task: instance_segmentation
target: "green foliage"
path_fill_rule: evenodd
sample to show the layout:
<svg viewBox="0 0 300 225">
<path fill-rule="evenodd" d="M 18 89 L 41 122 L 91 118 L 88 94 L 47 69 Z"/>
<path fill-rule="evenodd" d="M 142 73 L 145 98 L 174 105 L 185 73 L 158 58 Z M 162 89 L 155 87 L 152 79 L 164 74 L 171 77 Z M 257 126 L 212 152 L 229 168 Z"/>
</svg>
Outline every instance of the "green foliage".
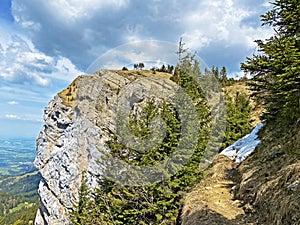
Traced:
<svg viewBox="0 0 300 225">
<path fill-rule="evenodd" d="M 77 204 L 74 208 L 76 209 L 72 211 L 71 218 L 71 220 L 74 225 L 89 224 L 104 224 L 102 223 L 96 223 L 94 222 L 99 222 L 101 221 L 97 221 L 97 219 L 94 213 L 96 212 L 97 208 L 97 206 L 95 206 L 95 202 L 91 195 L 91 193 L 87 185 L 86 186 L 87 181 L 85 177 L 85 173 L 83 173 L 82 177 L 83 177 L 81 186 L 80 186 L 79 190 L 79 194 L 80 198 Z"/>
<path fill-rule="evenodd" d="M 227 71 L 225 66 L 223 66 L 220 72 L 219 79 L 222 81 L 220 82 L 226 83 L 228 78 L 227 77 Z"/>
<path fill-rule="evenodd" d="M 233 85 L 235 83 L 239 81 L 237 80 L 236 80 L 233 78 L 228 78 L 227 75 L 227 70 L 225 66 L 222 66 L 221 70 L 219 71 L 218 67 L 212 66 L 211 71 L 212 74 L 214 75 L 216 79 L 222 87 Z"/>
<path fill-rule="evenodd" d="M 226 121 L 226 130 L 224 138 L 222 145 L 222 149 L 223 149 L 234 143 L 237 139 L 238 140 L 250 132 L 252 128 L 251 125 L 251 121 L 252 123 L 250 116 L 251 109 L 250 102 L 250 97 L 245 94 L 237 92 L 235 96 L 231 98 L 227 92 L 226 97 L 226 114 L 227 112 Z"/>
<path fill-rule="evenodd" d="M 178 50 L 179 62 L 171 79 L 180 86 L 193 102 L 198 118 L 194 123 L 200 127 L 200 131 L 197 135 L 197 142 L 193 154 L 185 165 L 175 174 L 165 180 L 143 186 L 131 186 L 122 184 L 104 177 L 98 178 L 98 188 L 90 191 L 85 178 L 79 191 L 80 199 L 75 208 L 71 213 L 72 221 L 76 225 L 85 224 L 102 224 L 106 225 L 127 224 L 174 224 L 179 217 L 181 202 L 184 193 L 200 181 L 202 174 L 199 168 L 210 135 L 211 119 L 210 109 L 206 99 L 206 95 L 211 93 L 205 93 L 199 84 L 208 86 L 210 90 L 216 90 L 216 84 L 211 73 L 202 75 L 199 68 L 199 62 L 195 59 L 195 55 L 188 53 L 183 47 L 182 39 Z M 165 135 L 162 142 L 157 146 L 149 150 L 143 148 L 136 150 L 131 147 L 126 145 L 116 134 L 112 134 L 111 140 L 105 142 L 112 156 L 129 164 L 135 166 L 154 165 L 161 161 L 174 152 L 181 138 L 182 121 L 176 108 L 169 102 L 165 100 L 160 101 L 150 98 L 143 106 L 141 111 L 130 113 L 127 127 L 131 133 L 140 140 L 146 140 L 151 137 L 151 121 L 158 117 L 165 123 Z M 249 102 L 249 98 L 242 94 L 238 93 L 234 99 L 228 99 L 228 105 L 230 128 L 227 132 L 227 144 L 237 139 L 248 131 L 249 125 L 249 115 L 250 109 Z M 222 69 L 223 79 L 226 74 L 226 69 Z M 234 136 L 232 132 L 237 132 L 238 134 Z M 182 160 L 179 155 L 178 161 Z"/>
<path fill-rule="evenodd" d="M 150 69 L 151 70 L 154 72 L 156 71 L 160 72 L 164 72 L 168 73 L 173 74 L 174 68 L 174 66 L 173 65 L 169 65 L 168 63 L 167 67 L 163 64 L 160 68 L 156 67 L 155 66 Z"/>
<path fill-rule="evenodd" d="M 25 197 L 29 197 L 36 196 L 36 191 L 38 187 L 39 182 L 41 178 L 41 177 L 40 173 L 36 172 L 31 172 L 33 173 L 28 173 L 23 175 L 17 176 L 5 176 L 1 178 L 0 179 L 0 191 L 4 192 L 8 192 L 17 195 L 17 194 L 21 194 L 25 196 Z"/>
<path fill-rule="evenodd" d="M 36 215 L 36 213 L 39 207 L 39 203 L 37 202 L 35 203 L 29 204 L 25 204 L 19 205 L 19 207 L 17 209 L 13 210 L 7 214 L 3 217 L 0 217 L 0 225 L 23 225 L 34 224 L 34 220 Z"/>
<path fill-rule="evenodd" d="M 143 69 L 145 67 L 144 63 L 140 62 L 141 63 L 134 64 L 134 69 L 137 69 L 135 70 L 140 69 L 140 70 Z"/>
<path fill-rule="evenodd" d="M 149 137 L 151 131 L 149 127 L 150 122 L 156 117 L 159 116 L 165 122 L 166 126 L 166 134 L 163 141 L 159 146 L 148 151 L 145 149 L 140 148 L 137 150 L 129 148 L 120 142 L 114 134 L 112 140 L 106 142 L 108 146 L 111 150 L 111 154 L 115 157 L 120 159 L 132 165 L 151 165 L 157 162 L 163 160 L 167 156 L 173 152 L 178 144 L 178 141 L 181 127 L 179 118 L 177 118 L 176 111 L 173 106 L 169 103 L 164 101 L 157 105 L 153 99 L 149 99 L 146 105 L 143 110 L 138 117 L 132 114 L 130 115 L 129 126 L 132 134 L 142 140 Z"/>
<path fill-rule="evenodd" d="M 253 75 L 253 80 L 250 84 L 257 101 L 264 105 L 266 112 L 264 116 L 269 122 L 273 120 L 285 126 L 291 124 L 298 120 L 300 116 L 300 59 L 299 24 L 300 6 L 298 0 L 276 0 L 273 4 L 274 8 L 262 16 L 263 25 L 267 25 L 272 26 L 275 31 L 275 35 L 265 41 L 257 40 L 256 42 L 259 48 L 259 54 L 255 55 L 251 58 L 247 58 L 246 62 L 242 63 L 241 67 L 244 71 Z"/>
<path fill-rule="evenodd" d="M 72 213 L 72 220 L 74 224 L 138 224 L 174 224 L 179 214 L 179 210 L 183 194 L 201 179 L 201 172 L 199 169 L 199 164 L 208 140 L 209 133 L 210 113 L 204 94 L 201 88 L 190 73 L 200 73 L 198 63 L 191 54 L 188 54 L 181 59 L 181 63 L 176 67 L 174 76 L 172 78 L 176 83 L 180 85 L 192 100 L 196 109 L 199 120 L 194 122 L 202 128 L 198 135 L 198 142 L 193 155 L 185 165 L 174 175 L 163 181 L 144 186 L 128 186 L 103 178 L 98 179 L 99 188 L 93 191 L 88 191 L 86 183 L 83 182 L 80 192 L 80 198 L 79 202 Z M 131 133 L 142 140 L 150 136 L 150 131 L 149 126 L 151 121 L 155 116 L 159 116 L 165 123 L 166 134 L 161 144 L 150 151 L 137 151 L 126 146 L 117 138 L 117 135 L 113 135 L 111 140 L 106 143 L 110 150 L 112 155 L 132 165 L 152 165 L 164 159 L 173 152 L 178 144 L 180 138 L 181 122 L 176 109 L 170 102 L 164 101 L 158 103 L 150 98 L 143 110 L 136 115 L 130 115 L 129 125 Z"/>
</svg>

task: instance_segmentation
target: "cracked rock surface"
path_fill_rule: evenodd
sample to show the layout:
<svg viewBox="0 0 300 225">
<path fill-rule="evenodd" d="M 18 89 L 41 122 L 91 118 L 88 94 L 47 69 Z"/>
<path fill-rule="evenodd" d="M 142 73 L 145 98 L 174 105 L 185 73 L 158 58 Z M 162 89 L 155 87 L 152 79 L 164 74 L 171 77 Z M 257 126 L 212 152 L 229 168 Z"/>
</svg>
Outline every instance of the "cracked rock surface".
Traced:
<svg viewBox="0 0 300 225">
<path fill-rule="evenodd" d="M 163 75 L 162 77 L 142 75 L 133 71 L 122 74 L 115 71 L 98 71 L 92 76 L 81 75 L 70 85 L 51 100 L 44 111 L 44 125 L 37 139 L 37 153 L 35 161 L 35 165 L 43 176 L 39 186 L 40 206 L 36 217 L 35 224 L 40 225 L 46 224 L 65 225 L 70 224 L 69 213 L 72 208 L 79 198 L 78 194 L 78 190 L 81 184 L 83 171 L 88 177 L 88 185 L 95 188 L 96 182 L 96 177 L 102 176 L 104 167 L 98 160 L 100 156 L 100 149 L 105 151 L 106 147 L 105 142 L 110 139 L 111 135 L 115 128 L 115 119 L 116 115 L 115 106 L 120 103 L 131 110 L 139 110 L 136 108 L 143 101 L 152 95 L 165 96 L 172 92 L 174 83 L 168 79 L 167 75 Z M 120 101 L 120 94 L 123 95 Z"/>
</svg>

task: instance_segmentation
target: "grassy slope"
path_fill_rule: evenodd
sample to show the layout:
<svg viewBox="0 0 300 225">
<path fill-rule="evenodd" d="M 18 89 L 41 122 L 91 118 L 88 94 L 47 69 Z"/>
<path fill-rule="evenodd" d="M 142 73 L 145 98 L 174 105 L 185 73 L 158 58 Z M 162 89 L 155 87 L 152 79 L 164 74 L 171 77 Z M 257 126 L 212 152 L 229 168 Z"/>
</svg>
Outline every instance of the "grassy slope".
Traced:
<svg viewBox="0 0 300 225">
<path fill-rule="evenodd" d="M 217 156 L 210 168 L 205 171 L 203 180 L 186 195 L 183 206 L 182 217 L 182 224 L 188 225 L 207 224 L 278 224 L 300 224 L 300 162 L 299 158 L 300 154 L 300 126 L 299 121 L 285 129 L 281 128 L 276 128 L 271 123 L 260 132 L 260 136 L 262 143 L 248 159 L 238 166 L 234 164 L 224 156 Z M 223 90 L 227 92 L 233 97 L 236 92 L 246 93 L 251 94 L 244 82 L 238 82 L 230 86 L 225 87 Z M 262 107 L 257 107 L 254 101 L 252 101 L 252 110 L 251 114 L 253 121 L 253 126 L 257 125 L 260 121 L 259 116 L 263 111 Z"/>
<path fill-rule="evenodd" d="M 254 154 L 238 168 L 239 175 L 237 178 L 238 186 L 235 192 L 235 196 L 243 201 L 243 206 L 248 210 L 247 218 L 252 219 L 258 224 L 272 224 L 276 225 L 293 224 L 300 224 L 300 135 L 300 120 L 286 129 L 273 127 L 273 125 L 269 125 L 260 132 L 262 143 L 256 150 Z"/>
<path fill-rule="evenodd" d="M 277 225 L 300 224 L 300 135 L 300 120 L 287 129 L 277 128 L 270 124 L 260 132 L 260 136 L 262 143 L 255 151 L 252 155 L 239 166 L 235 165 L 223 156 L 218 156 L 215 160 L 213 166 L 205 172 L 205 177 L 200 184 L 187 194 L 185 199 L 182 217 L 183 224 L 187 225 L 206 224 L 252 224 Z"/>
</svg>

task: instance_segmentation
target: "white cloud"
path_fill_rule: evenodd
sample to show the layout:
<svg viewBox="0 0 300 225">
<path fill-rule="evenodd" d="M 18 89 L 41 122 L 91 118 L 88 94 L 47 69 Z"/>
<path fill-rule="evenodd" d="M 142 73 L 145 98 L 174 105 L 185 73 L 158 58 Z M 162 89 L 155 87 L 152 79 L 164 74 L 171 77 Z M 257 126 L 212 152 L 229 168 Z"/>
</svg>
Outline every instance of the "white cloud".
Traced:
<svg viewBox="0 0 300 225">
<path fill-rule="evenodd" d="M 8 102 L 7 103 L 7 104 L 12 105 L 18 105 L 20 103 L 16 101 L 10 101 Z"/>
<path fill-rule="evenodd" d="M 185 37 L 186 41 L 191 48 L 201 49 L 203 47 L 208 46 L 213 42 L 223 42 L 225 47 L 231 45 L 237 45 L 244 46 L 244 50 L 247 51 L 254 48 L 255 44 L 253 41 L 259 38 L 263 39 L 267 37 L 271 34 L 270 30 L 260 27 L 252 27 L 244 23 L 243 21 L 253 15 L 256 12 L 241 8 L 231 0 L 214 0 L 212 1 L 200 1 L 194 5 L 194 9 L 185 13 L 182 19 L 186 27 L 183 37 Z"/>
<path fill-rule="evenodd" d="M 76 77 L 83 74 L 83 72 L 79 71 L 76 67 L 68 58 L 62 57 L 58 57 L 55 64 L 55 69 L 50 76 L 57 79 L 69 81 L 73 80 Z"/>
<path fill-rule="evenodd" d="M 53 78 L 70 81 L 71 80 L 82 72 L 78 70 L 74 64 L 68 59 L 64 57 L 52 57 L 45 54 L 36 49 L 32 42 L 22 36 L 18 34 L 14 34 L 7 37 L 5 41 L 0 39 L 0 44 L 3 48 L 0 48 L 0 79 L 1 79 L 7 82 L 43 86 L 48 86 Z"/>
<path fill-rule="evenodd" d="M 36 114 L 38 115 L 26 114 L 22 115 L 22 117 L 16 114 L 5 114 L 4 118 L 10 120 L 20 120 L 25 121 L 40 122 L 40 123 L 43 122 L 41 115 Z"/>
<path fill-rule="evenodd" d="M 47 69 L 47 66 L 53 63 L 53 58 L 50 57 L 40 52 L 36 51 L 34 49 L 29 52 L 21 52 L 16 56 L 15 63 L 18 63 L 28 65 L 34 65 L 37 69 L 44 70 L 42 69 Z"/>
<path fill-rule="evenodd" d="M 268 10 L 274 6 L 270 3 L 272 2 L 267 1 L 269 2 L 265 2 L 261 5 L 264 7 L 268 9 Z"/>
<path fill-rule="evenodd" d="M 21 118 L 14 114 L 7 114 L 6 113 L 5 118 L 10 119 L 19 119 Z"/>
<path fill-rule="evenodd" d="M 128 42 L 146 40 L 150 39 L 177 43 L 181 35 L 190 48 L 197 50 L 203 55 L 218 51 L 214 46 L 218 46 L 226 56 L 238 53 L 240 58 L 236 57 L 230 57 L 240 61 L 230 61 L 221 56 L 215 57 L 214 61 L 208 64 L 223 65 L 238 70 L 239 64 L 255 47 L 254 39 L 263 39 L 271 34 L 270 29 L 262 28 L 259 22 L 259 15 L 264 11 L 267 0 L 263 0 L 260 4 L 249 0 L 240 1 L 236 0 L 189 0 L 185 1 L 173 0 L 160 1 L 156 0 L 150 0 L 146 3 L 139 0 L 116 0 L 112 1 L 100 0 L 88 0 L 84 2 L 77 0 L 40 1 L 34 0 L 12 0 L 13 15 L 19 25 L 27 22 L 31 25 L 26 29 L 27 33 L 39 49 L 47 55 L 54 57 L 58 55 L 69 59 L 78 66 L 85 69 L 98 57 L 108 50 Z M 30 26 L 37 27 L 32 31 Z"/>
<path fill-rule="evenodd" d="M 55 1 L 49 1 L 49 5 L 48 5 L 52 12 L 59 18 L 63 19 L 62 22 L 75 22 L 81 19 L 89 18 L 94 13 L 101 10 L 106 7 L 114 8 L 118 8 L 126 6 L 128 4 L 128 0 L 109 0 L 111 1 L 103 0 L 85 0 L 84 3 L 80 0 L 57 0 Z"/>
<path fill-rule="evenodd" d="M 130 0 L 84 0 L 86 1 L 78 0 L 57 0 L 53 1 L 25 0 L 12 0 L 12 10 L 13 16 L 16 22 L 20 24 L 24 28 L 29 29 L 36 32 L 42 30 L 45 26 L 45 20 L 50 19 L 56 24 L 60 24 L 58 27 L 62 25 L 67 26 L 74 25 L 90 19 L 100 12 L 108 9 L 114 11 L 119 9 L 126 8 Z M 34 17 L 37 16 L 38 18 Z M 45 28 L 48 29 L 49 27 Z"/>
</svg>

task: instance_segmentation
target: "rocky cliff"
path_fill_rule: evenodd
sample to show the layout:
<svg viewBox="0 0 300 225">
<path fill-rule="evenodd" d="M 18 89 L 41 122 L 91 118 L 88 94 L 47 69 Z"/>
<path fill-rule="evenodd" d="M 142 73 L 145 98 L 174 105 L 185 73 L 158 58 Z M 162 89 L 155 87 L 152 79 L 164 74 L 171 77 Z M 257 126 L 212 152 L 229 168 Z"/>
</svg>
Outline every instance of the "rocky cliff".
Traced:
<svg viewBox="0 0 300 225">
<path fill-rule="evenodd" d="M 109 139 L 111 134 L 115 128 L 116 106 L 123 101 L 125 107 L 130 108 L 130 110 L 137 111 L 140 105 L 148 98 L 155 94 L 159 99 L 172 93 L 174 83 L 169 80 L 170 76 L 169 74 L 157 72 L 154 76 L 150 71 L 100 71 L 91 76 L 80 76 L 70 85 L 51 100 L 44 112 L 44 125 L 37 139 L 37 153 L 35 164 L 41 173 L 42 179 L 39 186 L 40 204 L 40 208 L 37 214 L 35 224 L 39 225 L 42 224 L 70 224 L 69 217 L 69 212 L 73 205 L 78 199 L 78 188 L 80 187 L 82 179 L 82 173 L 86 171 L 89 186 L 94 186 L 95 182 L 94 178 L 102 174 L 104 167 L 97 161 L 101 155 L 99 149 L 105 150 L 105 141 Z M 122 99 L 120 99 L 120 91 L 122 91 Z"/>
<path fill-rule="evenodd" d="M 70 224 L 69 213 L 79 198 L 78 190 L 82 182 L 83 171 L 87 179 L 87 185 L 91 187 L 96 186 L 96 178 L 105 174 L 106 165 L 100 160 L 103 153 L 108 150 L 105 142 L 110 140 L 116 129 L 116 119 L 119 109 L 129 110 L 133 113 L 139 112 L 150 98 L 163 99 L 173 95 L 175 85 L 170 79 L 170 75 L 165 73 L 144 71 L 100 71 L 91 76 L 80 76 L 71 84 L 51 100 L 44 113 L 45 122 L 37 140 L 37 153 L 35 164 L 41 173 L 42 179 L 39 186 L 40 206 L 35 223 L 37 225 L 49 224 L 60 225 Z M 224 155 L 231 156 L 238 146 L 244 148 L 240 140 L 226 150 L 226 154 L 217 156 L 211 167 L 204 172 L 203 180 L 186 195 L 182 209 L 181 224 L 299 224 L 300 196 L 299 124 L 297 120 L 288 133 L 268 125 L 260 131 L 261 144 L 248 159 L 239 164 L 235 163 Z M 249 149 L 254 150 L 253 141 L 256 137 L 256 132 L 250 142 Z"/>
</svg>

